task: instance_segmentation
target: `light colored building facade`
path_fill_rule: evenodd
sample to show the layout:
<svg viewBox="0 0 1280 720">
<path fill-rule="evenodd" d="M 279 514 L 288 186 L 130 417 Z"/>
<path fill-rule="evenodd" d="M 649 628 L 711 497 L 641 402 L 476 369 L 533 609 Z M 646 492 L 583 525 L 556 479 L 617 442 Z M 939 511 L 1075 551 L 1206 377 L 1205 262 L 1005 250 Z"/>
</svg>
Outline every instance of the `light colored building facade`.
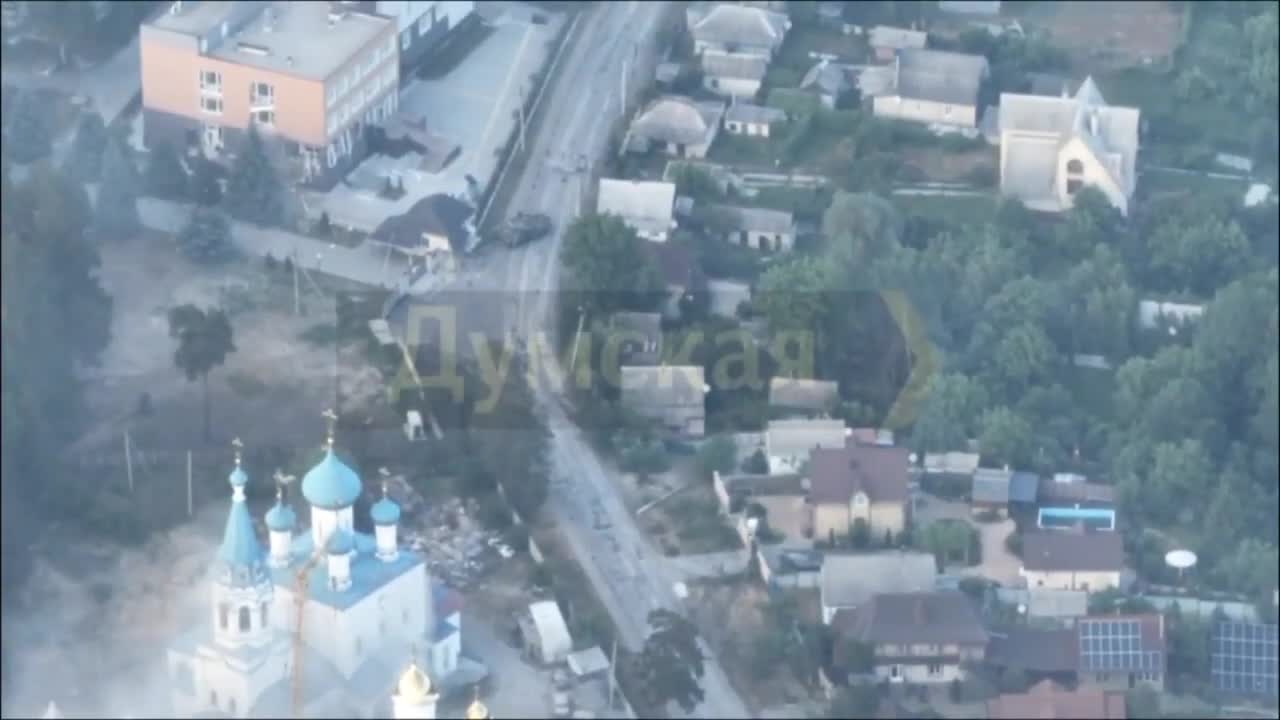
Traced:
<svg viewBox="0 0 1280 720">
<path fill-rule="evenodd" d="M 735 53 L 727 53 L 708 50 L 702 54 L 701 59 L 704 87 L 708 90 L 721 96 L 737 98 L 753 98 L 759 91 L 767 70 L 768 59 L 758 55 Z"/>
<path fill-rule="evenodd" d="M 170 9 L 142 26 L 140 34 L 141 76 L 145 144 L 167 142 L 180 150 L 197 149 L 216 159 L 234 155 L 251 124 L 268 140 L 278 141 L 287 156 L 297 159 L 299 180 L 321 187 L 330 187 L 366 154 L 365 128 L 382 122 L 397 110 L 399 81 L 399 47 L 394 20 L 337 2 L 175 2 Z"/>
<path fill-rule="evenodd" d="M 448 33 L 473 18 L 475 3 L 470 0 L 394 0 L 376 2 L 366 1 L 358 3 L 364 9 L 395 18 L 400 52 L 400 64 L 403 71 L 407 72 L 415 68 L 427 53 L 436 47 Z"/>
<path fill-rule="evenodd" d="M 908 453 L 904 448 L 878 447 L 850 444 L 838 449 L 818 448 L 810 454 L 811 495 L 814 511 L 815 539 L 828 540 L 847 537 L 859 523 L 865 523 L 872 541 L 878 541 L 887 533 L 896 536 L 905 530 L 907 517 Z"/>
<path fill-rule="evenodd" d="M 979 94 L 982 81 L 990 74 L 987 60 L 981 56 L 921 49 L 897 51 L 894 60 L 893 77 L 887 90 L 872 99 L 874 116 L 921 123 L 976 128 L 980 117 Z"/>
<path fill-rule="evenodd" d="M 671 231 L 675 228 L 674 211 L 676 184 L 667 182 L 601 178 L 597 198 L 597 212 L 617 215 L 642 238 L 654 242 L 666 242 Z"/>
<path fill-rule="evenodd" d="M 1128 214 L 1130 201 L 1136 189 L 1136 158 L 1139 148 L 1140 111 L 1136 108 L 1109 106 L 1091 78 L 1086 79 L 1074 96 L 1052 97 L 1003 93 L 1000 100 L 1000 186 L 1002 194 L 1019 199 L 1031 209 L 1058 213 L 1072 207 L 1076 193 L 1084 186 L 1096 188 L 1123 214 Z"/>
</svg>

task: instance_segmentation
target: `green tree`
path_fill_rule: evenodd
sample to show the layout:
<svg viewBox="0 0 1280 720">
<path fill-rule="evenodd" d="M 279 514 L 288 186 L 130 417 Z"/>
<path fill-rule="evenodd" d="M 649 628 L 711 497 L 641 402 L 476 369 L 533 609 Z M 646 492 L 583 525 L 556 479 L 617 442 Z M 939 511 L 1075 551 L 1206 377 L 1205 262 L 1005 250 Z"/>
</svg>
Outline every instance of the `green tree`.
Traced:
<svg viewBox="0 0 1280 720">
<path fill-rule="evenodd" d="M 13 162 L 27 164 L 48 156 L 52 147 L 52 135 L 47 118 L 47 111 L 42 105 L 39 96 L 32 90 L 16 90 L 11 93 L 11 99 L 5 113 L 5 141 L 6 151 Z M 35 5 L 78 5 L 81 3 L 37 3 Z"/>
<path fill-rule="evenodd" d="M 1033 456 L 1034 433 L 1029 423 L 1007 407 L 998 407 L 983 413 L 979 443 L 983 460 L 986 464 L 998 466 L 1009 465 L 1018 467 L 1027 465 Z"/>
<path fill-rule="evenodd" d="M 279 178 L 256 127 L 251 125 L 247 137 L 235 159 L 230 171 L 225 199 L 227 210 L 234 218 L 261 226 L 278 226 L 284 222 L 284 187 Z"/>
<path fill-rule="evenodd" d="M 650 631 L 640 655 L 641 689 L 655 707 L 663 708 L 673 700 L 688 714 L 705 698 L 700 682 L 705 673 L 704 660 L 696 627 L 682 616 L 669 610 L 659 609 L 648 614 Z"/>
<path fill-rule="evenodd" d="M 197 155 L 192 161 L 192 172 L 189 184 L 190 199 L 198 205 L 206 207 L 215 207 L 222 201 L 222 189 L 219 181 L 222 175 L 221 169 L 217 164 L 201 155 Z"/>
<path fill-rule="evenodd" d="M 1226 220 L 1211 214 L 1194 217 L 1175 217 L 1158 227 L 1147 239 L 1148 277 L 1153 287 L 1167 291 L 1187 291 L 1202 297 L 1208 296 L 1231 280 L 1237 277 L 1250 265 L 1252 258 L 1251 246 L 1241 227 L 1234 220 Z"/>
<path fill-rule="evenodd" d="M 962 374 L 952 373 L 935 375 L 928 382 L 912 434 L 912 445 L 918 452 L 946 452 L 965 448 L 969 438 L 976 436 L 977 422 L 988 405 L 988 394 L 978 381 Z"/>
<path fill-rule="evenodd" d="M 1066 347 L 1073 354 L 1098 354 L 1111 358 L 1125 358 L 1130 354 L 1134 313 L 1138 300 L 1136 291 L 1130 286 L 1125 268 L 1118 254 L 1107 245 L 1098 245 L 1091 256 L 1069 270 L 1060 285 L 1054 305 L 1061 309 L 1059 316 L 1063 332 L 1067 337 Z"/>
<path fill-rule="evenodd" d="M 1210 458 L 1198 441 L 1186 440 L 1179 443 L 1160 443 L 1153 448 L 1152 465 L 1148 474 L 1144 494 L 1155 519 L 1163 523 L 1189 522 L 1198 510 L 1186 503 L 1188 499 L 1200 495 L 1204 478 L 1213 476 Z"/>
<path fill-rule="evenodd" d="M 1015 397 L 1033 384 L 1048 380 L 1052 377 L 1057 358 L 1056 349 L 1042 328 L 1036 325 L 1024 324 L 1010 329 L 992 350 L 991 373 L 994 385 L 1005 388 L 1008 397 Z"/>
<path fill-rule="evenodd" d="M 742 466 L 742 471 L 746 473 L 763 475 L 769 473 L 769 465 L 768 460 L 763 450 L 758 450 L 743 461 Z"/>
<path fill-rule="evenodd" d="M 830 291 L 832 275 L 831 265 L 822 259 L 805 256 L 797 256 L 773 266 L 761 276 L 753 300 L 754 307 L 766 318 L 770 331 L 774 333 L 795 332 L 811 333 L 815 336 L 813 346 L 819 348 L 823 347 L 824 330 L 829 320 L 832 298 Z"/>
<path fill-rule="evenodd" d="M 187 199 L 188 176 L 173 145 L 167 141 L 158 142 L 151 150 L 146 167 L 145 184 L 146 193 L 154 197 L 175 201 L 182 201 Z"/>
<path fill-rule="evenodd" d="M 102 169 L 104 152 L 108 141 L 108 134 L 102 117 L 99 113 L 90 111 L 82 115 L 69 151 L 64 163 L 64 171 L 70 178 L 82 182 L 94 182 L 98 180 Z"/>
<path fill-rule="evenodd" d="M 229 222 L 223 213 L 215 209 L 195 206 L 188 221 L 177 235 L 178 246 L 188 258 L 201 263 L 211 264 L 224 262 L 235 256 L 235 249 L 232 243 Z"/>
<path fill-rule="evenodd" d="M 822 229 L 831 257 L 850 279 L 865 277 L 865 268 L 875 260 L 890 256 L 898 249 L 903 230 L 903 220 L 895 208 L 882 198 L 870 194 L 837 192 L 823 217 Z"/>
<path fill-rule="evenodd" d="M 588 316 L 597 316 L 621 310 L 646 310 L 654 307 L 662 295 L 663 283 L 652 257 L 634 231 L 617 216 L 589 214 L 579 218 L 571 225 L 565 238 L 562 263 L 572 287 L 581 293 L 580 302 Z"/>
<path fill-rule="evenodd" d="M 95 231 L 101 239 L 120 240 L 130 238 L 141 226 L 137 208 L 137 199 L 139 191 L 139 181 L 137 169 L 132 159 L 130 150 L 120 138 L 113 136 L 108 141 L 103 154 L 101 181 L 95 204 L 94 223 Z"/>
<path fill-rule="evenodd" d="M 1268 3 L 1255 6 L 1262 9 L 1245 23 L 1245 33 L 1250 51 L 1249 78 L 1252 91 L 1249 95 L 1251 105 L 1261 111 L 1274 115 L 1279 101 L 1277 88 L 1280 83 L 1280 55 L 1278 35 L 1280 13 L 1274 3 Z"/>
<path fill-rule="evenodd" d="M 730 436 L 718 435 L 705 441 L 698 451 L 697 458 L 699 472 L 703 477 L 710 478 L 713 472 L 724 474 L 731 473 L 735 468 L 737 448 L 734 441 Z"/>
<path fill-rule="evenodd" d="M 60 65 L 65 66 L 72 61 L 69 49 L 85 41 L 93 31 L 97 21 L 92 3 L 83 2 L 51 3 L 36 2 L 28 4 L 29 22 L 40 35 L 56 45 L 59 51 Z"/>
<path fill-rule="evenodd" d="M 185 374 L 188 381 L 201 380 L 203 388 L 203 437 L 208 440 L 210 432 L 210 407 L 208 387 L 208 375 L 215 368 L 223 364 L 228 354 L 236 351 L 231 325 L 225 313 L 217 309 L 202 310 L 194 305 L 186 304 L 171 309 L 168 316 L 170 337 L 176 339 L 178 343 L 174 353 L 174 365 Z"/>
<path fill-rule="evenodd" d="M 878 685 L 863 683 L 859 683 L 839 688 L 832 700 L 825 716 L 829 718 L 867 718 L 874 717 L 879 709 L 881 701 L 881 694 Z"/>
<path fill-rule="evenodd" d="M 1123 238 L 1124 218 L 1103 193 L 1096 188 L 1086 185 L 1075 194 L 1072 208 L 1064 215 L 1064 222 L 1057 227 L 1054 236 L 1058 257 L 1074 260 L 1089 256 L 1099 244 L 1115 244 Z"/>
</svg>

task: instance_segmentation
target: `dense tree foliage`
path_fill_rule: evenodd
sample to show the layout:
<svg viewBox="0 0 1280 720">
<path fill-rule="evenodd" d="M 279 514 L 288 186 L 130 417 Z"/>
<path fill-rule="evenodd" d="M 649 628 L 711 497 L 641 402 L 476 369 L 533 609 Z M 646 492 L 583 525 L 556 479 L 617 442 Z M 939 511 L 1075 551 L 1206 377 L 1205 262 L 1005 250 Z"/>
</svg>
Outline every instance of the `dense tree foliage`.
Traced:
<svg viewBox="0 0 1280 720">
<path fill-rule="evenodd" d="M 278 226 L 284 222 L 284 188 L 258 131 L 251 125 L 246 138 L 229 172 L 225 202 L 227 210 L 234 218 L 262 226 Z"/>
<path fill-rule="evenodd" d="M 175 148 L 170 142 L 157 142 L 149 154 L 144 181 L 145 191 L 151 196 L 174 201 L 182 201 L 188 198 L 189 179 Z M 214 203 L 202 203 L 206 205 L 216 204 L 216 198 Z"/>
<path fill-rule="evenodd" d="M 203 310 L 193 305 L 188 304 L 172 308 L 168 314 L 169 335 L 178 342 L 173 357 L 175 367 L 184 373 L 188 381 L 201 380 L 203 395 L 203 433 L 206 441 L 210 434 L 210 404 L 208 378 L 210 372 L 224 363 L 228 354 L 236 351 L 230 322 L 224 311 L 217 309 Z"/>
<path fill-rule="evenodd" d="M 234 257 L 235 251 L 231 237 L 230 223 L 223 213 L 215 209 L 196 206 L 187 222 L 179 232 L 176 238 L 179 248 L 189 258 L 195 261 L 208 264 L 224 262 Z"/>
<path fill-rule="evenodd" d="M 108 140 L 108 133 L 101 114 L 95 112 L 86 112 L 81 117 L 68 154 L 64 162 L 64 171 L 70 177 L 81 182 L 96 182 L 101 174 L 104 153 Z"/>
<path fill-rule="evenodd" d="M 640 656 L 639 667 L 641 678 L 641 690 L 654 707 L 664 707 L 670 702 L 675 702 L 688 714 L 705 698 L 700 682 L 705 672 L 703 656 L 696 627 L 681 615 L 661 608 L 649 614 L 650 631 Z"/>
<path fill-rule="evenodd" d="M 652 256 L 636 233 L 617 216 L 609 214 L 588 214 L 577 219 L 568 230 L 561 260 L 566 274 L 565 283 L 574 291 L 579 304 L 589 317 L 597 317 L 621 310 L 646 310 L 654 308 L 662 295 L 663 284 Z"/>
</svg>

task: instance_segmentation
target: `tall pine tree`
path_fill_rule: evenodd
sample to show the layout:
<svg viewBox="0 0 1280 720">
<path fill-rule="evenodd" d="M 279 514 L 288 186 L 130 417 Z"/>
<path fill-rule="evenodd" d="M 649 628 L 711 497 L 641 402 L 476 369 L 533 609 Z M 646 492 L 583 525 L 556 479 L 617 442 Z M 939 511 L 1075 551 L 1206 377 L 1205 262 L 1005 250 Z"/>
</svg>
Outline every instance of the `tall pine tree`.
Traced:
<svg viewBox="0 0 1280 720">
<path fill-rule="evenodd" d="M 64 161 L 63 170 L 72 179 L 82 182 L 96 182 L 100 176 L 105 148 L 108 141 L 108 134 L 102 116 L 96 112 L 86 112 L 81 117 L 69 153 Z"/>
<path fill-rule="evenodd" d="M 101 239 L 120 240 L 132 237 L 141 227 L 137 207 L 140 182 L 131 152 L 121 137 L 114 134 L 109 139 L 103 156 L 102 177 L 95 205 L 95 230 Z"/>
<path fill-rule="evenodd" d="M 227 210 L 234 218 L 262 226 L 280 225 L 284 218 L 283 188 L 256 128 L 251 125 L 246 142 L 242 146 L 231 169 L 225 200 Z"/>
</svg>

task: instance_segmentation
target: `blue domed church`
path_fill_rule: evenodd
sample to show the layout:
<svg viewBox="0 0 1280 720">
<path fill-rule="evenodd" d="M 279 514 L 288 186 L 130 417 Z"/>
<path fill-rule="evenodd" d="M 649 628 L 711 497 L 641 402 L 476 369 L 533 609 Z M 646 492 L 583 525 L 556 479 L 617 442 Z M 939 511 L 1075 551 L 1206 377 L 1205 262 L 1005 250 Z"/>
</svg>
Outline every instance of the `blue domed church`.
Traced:
<svg viewBox="0 0 1280 720">
<path fill-rule="evenodd" d="M 250 479 L 241 465 L 239 440 L 229 481 L 233 493 L 223 536 L 214 564 L 209 617 L 174 642 L 167 654 L 176 716 L 281 717 L 335 716 L 360 717 L 434 718 L 438 690 L 477 682 L 486 672 L 483 666 L 460 656 L 460 604 L 455 593 L 430 580 L 423 556 L 398 545 L 399 506 L 384 492 L 369 511 L 375 533 L 370 535 L 354 530 L 354 507 L 362 491 L 362 480 L 335 452 L 332 424 L 323 457 L 301 480 L 301 495 L 310 508 L 310 528 L 303 528 L 280 488 L 275 505 L 266 514 L 267 548 L 259 542 L 244 494 Z"/>
</svg>

